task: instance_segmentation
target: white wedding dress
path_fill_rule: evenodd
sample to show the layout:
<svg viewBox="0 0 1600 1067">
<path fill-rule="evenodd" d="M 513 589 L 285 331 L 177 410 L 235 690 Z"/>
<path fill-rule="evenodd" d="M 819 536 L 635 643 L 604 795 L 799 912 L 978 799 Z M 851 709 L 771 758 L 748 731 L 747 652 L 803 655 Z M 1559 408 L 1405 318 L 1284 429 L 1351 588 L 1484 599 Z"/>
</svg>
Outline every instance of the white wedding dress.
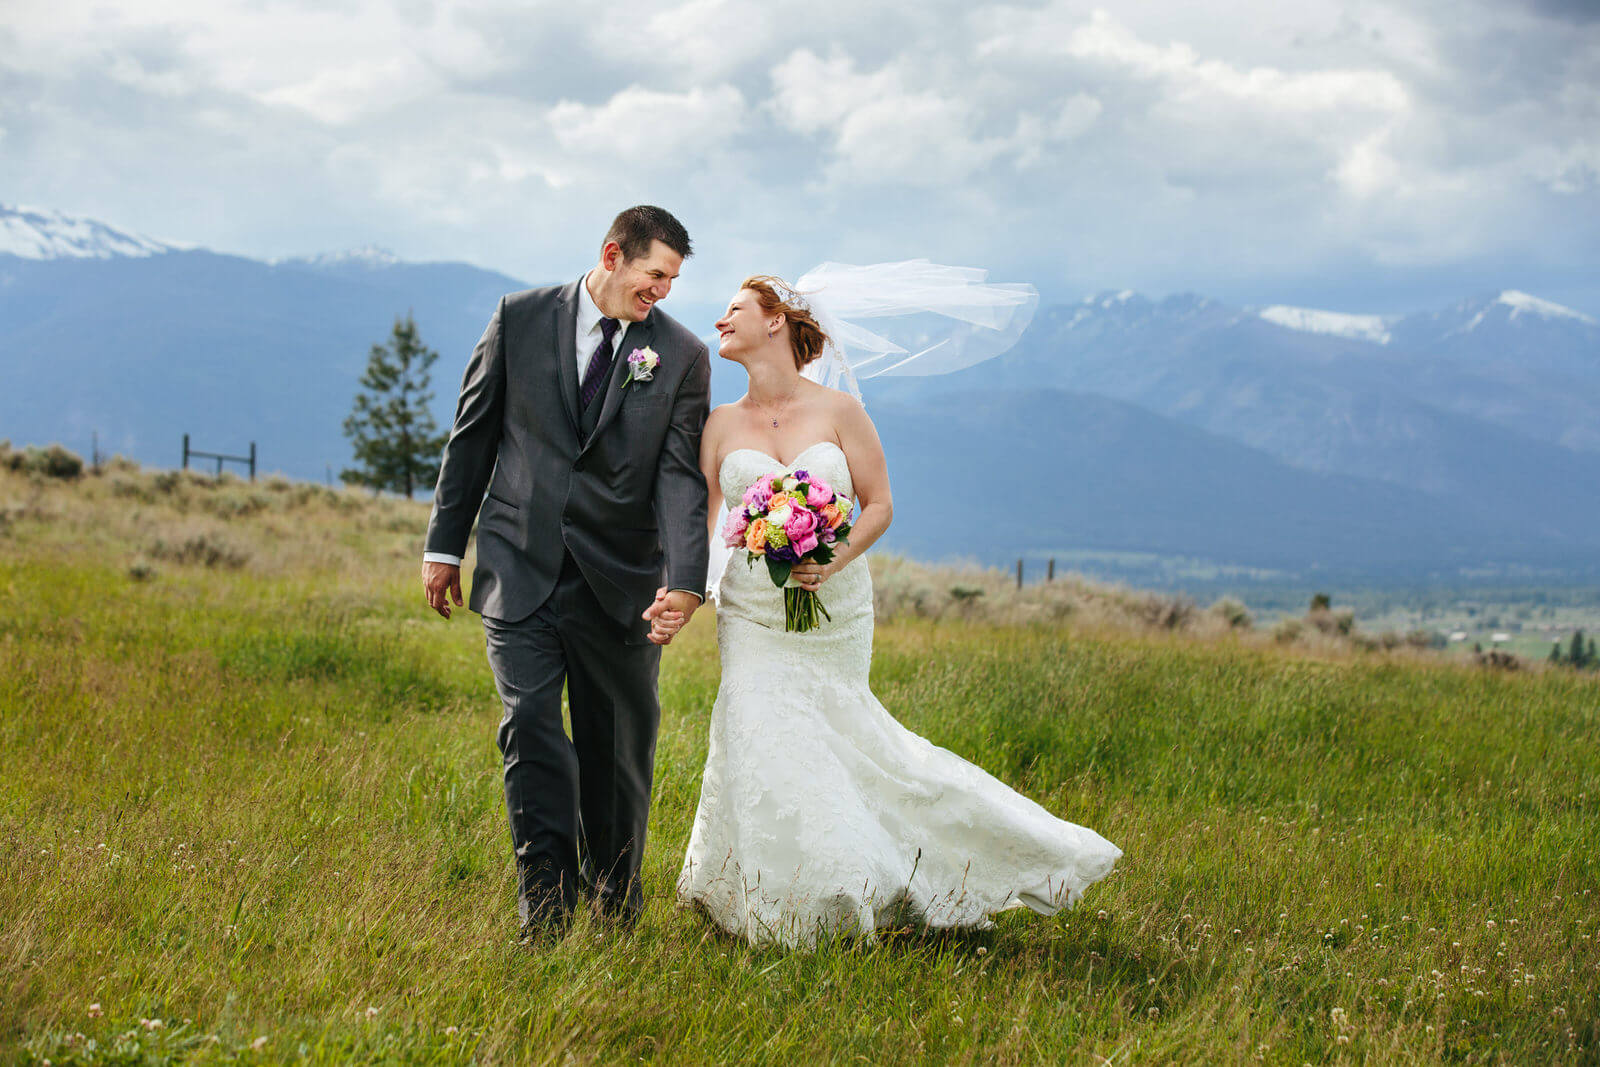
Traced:
<svg viewBox="0 0 1600 1067">
<path fill-rule="evenodd" d="M 807 946 L 834 934 L 868 934 L 884 926 L 983 927 L 994 912 L 1023 904 L 1046 915 L 1077 901 L 1087 887 L 1108 874 L 1121 851 L 1092 830 L 1059 819 L 977 767 L 902 727 L 871 694 L 868 682 L 874 625 L 871 577 L 864 561 L 852 561 L 821 587 L 821 598 L 832 618 L 808 633 L 785 633 L 783 598 L 761 563 L 748 568 L 742 550 L 729 561 L 718 584 L 717 624 L 721 671 L 699 804 L 677 890 L 680 900 L 702 907 L 719 926 L 752 942 Z M 748 484 L 778 470 L 806 469 L 848 496 L 853 489 L 845 453 L 826 441 L 806 448 L 788 468 L 758 450 L 738 449 L 724 457 L 719 483 L 728 507 L 737 507 Z"/>
</svg>

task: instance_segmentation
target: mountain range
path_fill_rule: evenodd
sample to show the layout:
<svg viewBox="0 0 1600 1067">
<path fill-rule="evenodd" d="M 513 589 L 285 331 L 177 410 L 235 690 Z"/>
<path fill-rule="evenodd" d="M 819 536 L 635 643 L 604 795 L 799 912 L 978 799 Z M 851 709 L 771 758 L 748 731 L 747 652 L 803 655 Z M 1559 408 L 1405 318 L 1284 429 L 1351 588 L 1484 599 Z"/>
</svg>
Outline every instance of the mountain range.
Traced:
<svg viewBox="0 0 1600 1067">
<path fill-rule="evenodd" d="M 1114 576 L 1147 577 L 1150 559 L 1183 560 L 1194 571 L 1282 581 L 1327 577 L 1450 581 L 1473 575 L 1593 576 L 1600 555 L 1600 325 L 1586 315 L 1510 289 L 1399 317 L 1276 306 L 1239 307 L 1188 294 L 1156 299 L 1123 290 L 1044 308 L 1012 351 L 957 375 L 878 379 L 863 384 L 895 476 L 896 520 L 885 544 L 925 558 L 962 557 L 992 563 L 1053 558 Z M 376 249 L 271 263 L 157 240 L 56 211 L 0 207 L 0 438 L 88 449 L 92 432 L 103 450 L 173 467 L 185 432 L 199 449 L 238 453 L 257 442 L 265 469 L 321 481 L 350 462 L 341 429 L 370 347 L 408 312 L 441 358 L 435 369 L 435 409 L 442 425 L 449 422 L 457 375 L 497 298 L 528 283 L 462 263 L 406 263 Z M 719 400 L 739 395 L 736 368 L 718 367 L 713 386 Z M 709 335 L 710 321 L 684 320 Z"/>
</svg>

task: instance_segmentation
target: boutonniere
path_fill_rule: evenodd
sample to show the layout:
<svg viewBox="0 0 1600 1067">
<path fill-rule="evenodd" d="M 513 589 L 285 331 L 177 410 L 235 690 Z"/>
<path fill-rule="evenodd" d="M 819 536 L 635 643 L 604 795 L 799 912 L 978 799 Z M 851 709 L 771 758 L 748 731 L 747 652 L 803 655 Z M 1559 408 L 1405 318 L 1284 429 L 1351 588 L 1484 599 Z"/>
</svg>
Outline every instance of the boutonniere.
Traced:
<svg viewBox="0 0 1600 1067">
<path fill-rule="evenodd" d="M 660 356 L 650 347 L 636 349 L 627 357 L 628 369 L 627 375 L 622 388 L 635 381 L 646 382 L 652 380 L 655 369 L 659 366 Z"/>
</svg>

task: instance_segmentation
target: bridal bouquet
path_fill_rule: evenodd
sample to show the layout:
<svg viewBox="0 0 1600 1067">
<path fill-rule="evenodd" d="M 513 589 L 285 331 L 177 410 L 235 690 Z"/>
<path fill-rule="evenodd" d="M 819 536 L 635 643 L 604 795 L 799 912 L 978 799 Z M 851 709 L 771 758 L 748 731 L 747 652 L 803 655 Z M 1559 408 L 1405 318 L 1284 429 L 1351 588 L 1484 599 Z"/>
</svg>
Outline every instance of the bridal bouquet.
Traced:
<svg viewBox="0 0 1600 1067">
<path fill-rule="evenodd" d="M 816 592 L 787 586 L 793 566 L 802 563 L 828 564 L 833 558 L 835 544 L 847 543 L 853 500 L 834 491 L 826 482 L 803 469 L 788 473 L 779 472 L 757 479 L 744 493 L 741 506 L 730 511 L 723 530 L 726 546 L 747 549 L 747 566 L 753 566 L 758 558 L 764 560 L 772 581 L 785 592 L 785 632 L 805 632 L 820 625 L 819 616 L 831 619 Z"/>
</svg>

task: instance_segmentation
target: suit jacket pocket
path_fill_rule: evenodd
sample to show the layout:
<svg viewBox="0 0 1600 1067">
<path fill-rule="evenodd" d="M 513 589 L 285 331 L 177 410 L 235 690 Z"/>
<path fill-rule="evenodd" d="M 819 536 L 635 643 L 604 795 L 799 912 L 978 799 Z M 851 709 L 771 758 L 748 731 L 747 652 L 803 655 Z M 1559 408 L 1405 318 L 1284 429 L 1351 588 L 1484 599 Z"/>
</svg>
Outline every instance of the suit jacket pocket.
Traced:
<svg viewBox="0 0 1600 1067">
<path fill-rule="evenodd" d="M 669 402 L 672 398 L 670 394 L 662 390 L 633 392 L 639 387 L 637 383 L 628 390 L 635 395 L 623 397 L 624 408 L 629 407 L 640 409 L 652 409 Z"/>
<path fill-rule="evenodd" d="M 512 503 L 498 496 L 492 492 L 486 494 L 487 499 L 501 505 L 514 511 L 519 511 L 522 509 L 517 505 Z"/>
</svg>

